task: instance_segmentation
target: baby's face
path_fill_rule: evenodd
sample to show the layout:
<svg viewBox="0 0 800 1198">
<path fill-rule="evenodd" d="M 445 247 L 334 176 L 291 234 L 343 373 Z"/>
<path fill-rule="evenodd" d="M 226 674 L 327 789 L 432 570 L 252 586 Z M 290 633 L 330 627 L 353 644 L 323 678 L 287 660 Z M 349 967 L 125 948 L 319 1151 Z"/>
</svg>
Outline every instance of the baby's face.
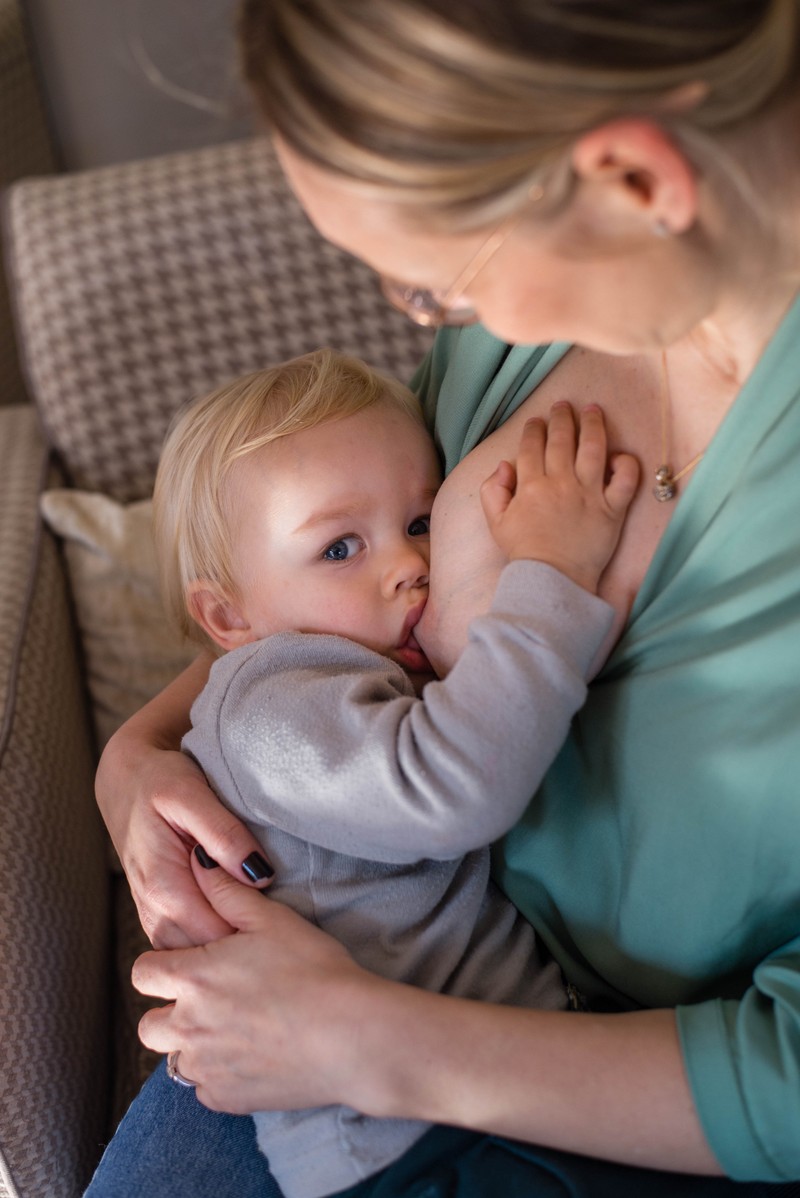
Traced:
<svg viewBox="0 0 800 1198">
<path fill-rule="evenodd" d="M 388 403 L 378 403 L 355 415 L 286 437 L 243 459 L 234 476 L 235 527 L 233 549 L 234 576 L 239 588 L 239 613 L 244 625 L 242 643 L 285 630 L 339 634 L 392 658 L 411 673 L 427 673 L 430 668 L 412 633 L 427 601 L 430 552 L 430 511 L 440 480 L 439 461 L 427 431 L 410 416 Z"/>
</svg>

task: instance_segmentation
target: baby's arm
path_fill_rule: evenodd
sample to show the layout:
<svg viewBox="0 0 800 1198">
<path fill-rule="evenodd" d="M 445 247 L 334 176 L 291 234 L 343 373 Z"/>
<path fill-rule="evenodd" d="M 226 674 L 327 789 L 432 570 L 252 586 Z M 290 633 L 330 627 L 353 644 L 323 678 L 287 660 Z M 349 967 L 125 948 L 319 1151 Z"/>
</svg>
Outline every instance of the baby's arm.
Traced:
<svg viewBox="0 0 800 1198">
<path fill-rule="evenodd" d="M 419 700 L 399 667 L 369 650 L 337 637 L 290 634 L 268 638 L 234 677 L 219 674 L 224 703 L 199 731 L 199 742 L 219 736 L 220 763 L 229 774 L 215 779 L 220 793 L 240 804 L 246 815 L 329 849 L 377 861 L 410 862 L 425 858 L 451 859 L 499 838 L 519 819 L 565 738 L 572 717 L 585 700 L 587 674 L 614 616 L 611 608 L 590 592 L 612 551 L 634 486 L 636 465 L 618 467 L 609 485 L 605 481 L 605 439 L 599 410 L 585 413 L 580 439 L 563 427 L 573 416 L 569 408 L 555 410 L 550 429 L 563 444 L 553 454 L 543 425 L 527 425 L 516 470 L 501 468 L 499 479 L 487 487 L 506 494 L 488 498 L 491 516 L 516 559 L 503 569 L 490 612 L 471 621 L 467 647 L 446 679 L 428 684 Z M 592 565 L 578 572 L 585 586 L 566 576 L 585 553 Z M 233 668 L 230 659 L 216 664 L 217 673 Z M 571 526 L 585 522 L 591 533 Z"/>
<path fill-rule="evenodd" d="M 569 403 L 559 403 L 553 407 L 548 426 L 540 417 L 526 421 L 515 466 L 503 460 L 481 489 L 481 499 L 491 533 L 510 560 L 529 559 L 549 564 L 592 593 L 596 593 L 599 580 L 616 547 L 624 519 L 639 482 L 638 462 L 628 454 L 617 454 L 609 463 L 604 420 L 601 410 L 592 404 L 582 411 L 578 427 Z"/>
</svg>

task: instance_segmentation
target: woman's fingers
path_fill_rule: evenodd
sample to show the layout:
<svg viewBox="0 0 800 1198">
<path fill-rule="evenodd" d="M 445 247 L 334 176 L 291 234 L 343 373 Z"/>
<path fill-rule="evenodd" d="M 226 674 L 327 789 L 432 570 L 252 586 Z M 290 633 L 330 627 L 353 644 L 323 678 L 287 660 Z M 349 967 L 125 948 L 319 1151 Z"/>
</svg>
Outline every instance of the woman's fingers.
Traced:
<svg viewBox="0 0 800 1198">
<path fill-rule="evenodd" d="M 231 930 L 207 902 L 197 885 L 190 863 L 191 850 L 198 842 L 224 869 L 248 884 L 267 885 L 272 871 L 252 834 L 216 799 L 198 768 L 182 753 L 153 750 L 152 772 L 147 769 L 149 758 L 143 762 L 140 797 L 130 805 L 118 827 L 108 820 L 146 934 L 156 948 L 175 948 L 204 943 L 226 934 Z"/>
<path fill-rule="evenodd" d="M 189 848 L 199 843 L 211 859 L 236 878 L 260 887 L 269 884 L 275 874 L 257 840 L 241 821 L 222 805 L 207 785 L 202 775 L 197 770 L 197 783 L 191 787 L 191 795 L 187 789 L 171 789 L 155 799 L 156 808 L 166 822 L 178 833 Z"/>
<path fill-rule="evenodd" d="M 228 933 L 229 929 L 205 900 L 198 889 L 189 865 L 189 846 L 161 822 L 152 821 L 145 836 L 136 832 L 137 856 L 124 863 L 143 929 L 155 948 L 178 948 L 207 942 Z"/>
<path fill-rule="evenodd" d="M 180 988 L 180 979 L 191 957 L 186 955 L 195 952 L 198 946 L 194 946 L 185 949 L 165 950 L 151 950 L 141 955 L 134 963 L 131 973 L 131 980 L 136 990 L 145 995 L 160 998 L 172 1003 L 177 999 Z"/>
<path fill-rule="evenodd" d="M 140 1038 L 157 1052 L 180 1051 L 180 1071 L 197 1082 L 198 1100 L 215 1109 L 244 1112 L 262 1109 L 307 1106 L 342 1100 L 340 1054 L 358 1030 L 358 1017 L 353 1002 L 352 978 L 362 973 L 339 943 L 279 902 L 271 900 L 216 868 L 204 869 L 198 862 L 193 866 L 207 902 L 235 932 L 204 946 L 143 954 L 133 966 L 133 984 L 143 993 L 168 1000 L 168 1005 L 149 1011 L 140 1022 Z"/>
<path fill-rule="evenodd" d="M 195 852 L 192 864 L 197 884 L 210 906 L 229 927 L 237 931 L 256 931 L 267 927 L 272 921 L 270 917 L 271 913 L 265 910 L 265 895 L 260 891 L 243 885 L 219 868 L 210 868 L 202 864 L 199 853 Z"/>
</svg>

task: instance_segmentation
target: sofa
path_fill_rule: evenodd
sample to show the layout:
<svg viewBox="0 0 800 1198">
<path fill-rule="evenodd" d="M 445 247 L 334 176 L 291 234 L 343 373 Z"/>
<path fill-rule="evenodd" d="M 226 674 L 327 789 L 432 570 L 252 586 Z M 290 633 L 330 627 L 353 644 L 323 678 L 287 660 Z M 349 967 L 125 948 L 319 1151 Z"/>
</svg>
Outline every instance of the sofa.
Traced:
<svg viewBox="0 0 800 1198">
<path fill-rule="evenodd" d="M 325 344 L 354 353 L 400 377 L 408 377 L 431 339 L 385 305 L 371 271 L 319 239 L 290 193 L 266 140 L 253 139 L 102 169 L 30 178 L 14 183 L 3 196 L 4 255 L 28 402 L 0 404 L 0 1198 L 77 1198 L 122 1112 L 155 1061 L 134 1035 L 143 1002 L 129 986 L 130 963 L 145 947 L 128 889 L 93 803 L 93 776 L 100 748 L 114 728 L 190 660 L 191 647 L 177 642 L 164 621 L 155 584 L 149 530 L 149 497 L 161 441 L 172 413 L 185 401 L 233 376 Z"/>
<path fill-rule="evenodd" d="M 56 155 L 51 140 L 28 40 L 23 13 L 18 0 L 0 0 L 0 190 L 18 178 L 53 172 L 56 168 Z M 26 401 L 19 367 L 9 309 L 9 299 L 0 270 L 0 400 L 0 404 Z"/>
</svg>

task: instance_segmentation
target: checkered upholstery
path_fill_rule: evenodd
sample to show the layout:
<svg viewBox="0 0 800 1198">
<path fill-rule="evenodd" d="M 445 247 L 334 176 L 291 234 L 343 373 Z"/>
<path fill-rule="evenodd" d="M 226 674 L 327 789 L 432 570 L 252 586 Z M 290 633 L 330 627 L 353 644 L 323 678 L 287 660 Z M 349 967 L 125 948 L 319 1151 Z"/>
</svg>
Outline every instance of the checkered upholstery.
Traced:
<svg viewBox="0 0 800 1198">
<path fill-rule="evenodd" d="M 256 139 L 130 164 L 23 183 L 12 188 L 6 214 L 12 249 L 10 267 L 19 315 L 19 337 L 30 386 L 50 438 L 73 484 L 126 500 L 143 497 L 151 487 L 159 448 L 169 416 L 183 401 L 233 376 L 325 344 L 354 353 L 401 377 L 409 376 L 431 339 L 387 306 L 369 269 L 324 242 L 310 225 L 288 189 L 268 142 Z"/>
</svg>

